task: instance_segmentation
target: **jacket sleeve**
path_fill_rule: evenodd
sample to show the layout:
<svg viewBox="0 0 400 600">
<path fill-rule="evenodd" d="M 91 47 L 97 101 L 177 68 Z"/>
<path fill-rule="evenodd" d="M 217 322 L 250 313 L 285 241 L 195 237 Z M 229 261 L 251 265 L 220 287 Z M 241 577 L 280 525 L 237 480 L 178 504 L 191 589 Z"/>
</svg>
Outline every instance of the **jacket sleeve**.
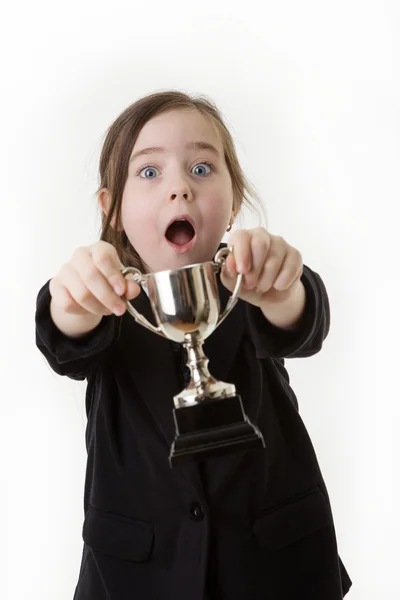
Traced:
<svg viewBox="0 0 400 600">
<path fill-rule="evenodd" d="M 50 366 L 57 374 L 66 376 L 76 380 L 84 380 L 109 353 L 113 342 L 119 334 L 120 320 L 114 315 L 103 317 L 98 326 L 87 334 L 78 338 L 72 338 L 65 335 L 58 329 L 51 318 L 50 309 L 51 295 L 49 289 L 50 279 L 40 290 L 37 297 L 35 318 L 36 332 L 36 345 L 42 353 Z"/>
<path fill-rule="evenodd" d="M 246 310 L 249 332 L 255 346 L 257 358 L 302 358 L 312 356 L 321 350 L 323 342 L 328 334 L 330 326 L 330 309 L 328 296 L 324 283 L 319 275 L 307 266 L 303 264 L 303 273 L 301 277 L 306 293 L 306 303 L 304 311 L 299 327 L 291 331 L 278 328 L 268 321 L 260 309 L 246 302 Z"/>
</svg>

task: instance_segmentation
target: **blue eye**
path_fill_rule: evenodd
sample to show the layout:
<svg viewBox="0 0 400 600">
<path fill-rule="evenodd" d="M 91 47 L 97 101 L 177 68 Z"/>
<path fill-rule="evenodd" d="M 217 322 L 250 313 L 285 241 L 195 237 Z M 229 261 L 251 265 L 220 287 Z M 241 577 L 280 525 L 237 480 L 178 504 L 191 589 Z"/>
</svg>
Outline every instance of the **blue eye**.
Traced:
<svg viewBox="0 0 400 600">
<path fill-rule="evenodd" d="M 204 163 L 200 163 L 194 167 L 195 169 L 199 167 L 204 168 L 202 167 L 207 166 L 209 169 L 208 173 L 212 171 L 213 169 L 211 163 L 203 162 Z M 197 175 L 201 175 L 201 173 L 196 173 Z M 205 174 L 207 174 L 206 172 Z"/>
<path fill-rule="evenodd" d="M 158 170 L 154 167 L 147 166 L 142 168 L 140 172 L 140 176 L 142 177 L 141 173 L 144 171 L 145 173 L 149 171 L 156 171 Z M 154 176 L 148 177 L 144 176 L 143 178 L 151 179 L 155 177 Z"/>
<path fill-rule="evenodd" d="M 142 167 L 138 173 L 141 178 L 152 179 L 156 177 L 156 172 L 159 170 L 150 165 L 145 165 L 147 166 Z M 207 162 L 203 162 L 197 164 L 193 169 L 203 169 L 203 173 L 198 172 L 194 174 L 197 175 L 203 176 L 208 174 L 214 170 L 213 165 Z M 150 172 L 151 174 L 153 171 L 153 175 L 148 176 L 145 174 Z M 208 167 L 208 172 L 207 170 Z"/>
</svg>

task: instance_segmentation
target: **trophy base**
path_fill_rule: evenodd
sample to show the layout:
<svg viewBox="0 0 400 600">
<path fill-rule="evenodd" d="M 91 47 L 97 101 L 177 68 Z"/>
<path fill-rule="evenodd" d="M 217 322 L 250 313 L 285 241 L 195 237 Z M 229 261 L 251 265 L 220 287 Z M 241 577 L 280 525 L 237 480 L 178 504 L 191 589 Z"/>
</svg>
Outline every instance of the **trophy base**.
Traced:
<svg viewBox="0 0 400 600">
<path fill-rule="evenodd" d="M 258 428 L 250 422 L 244 412 L 240 395 L 235 395 L 222 398 L 202 401 L 193 406 L 177 408 L 173 410 L 177 434 L 171 448 L 169 459 L 171 467 L 174 467 L 232 453 L 265 447 L 264 438 Z"/>
</svg>

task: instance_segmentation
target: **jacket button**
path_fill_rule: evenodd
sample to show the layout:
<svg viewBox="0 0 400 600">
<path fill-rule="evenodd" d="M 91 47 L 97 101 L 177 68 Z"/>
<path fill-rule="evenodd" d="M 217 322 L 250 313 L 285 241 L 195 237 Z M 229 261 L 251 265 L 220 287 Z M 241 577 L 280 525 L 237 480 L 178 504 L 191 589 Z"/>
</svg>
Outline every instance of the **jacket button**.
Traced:
<svg viewBox="0 0 400 600">
<path fill-rule="evenodd" d="M 194 503 L 191 505 L 190 512 L 190 516 L 193 520 L 198 522 L 203 520 L 205 515 L 204 514 L 204 510 L 201 504 L 199 503 Z"/>
</svg>

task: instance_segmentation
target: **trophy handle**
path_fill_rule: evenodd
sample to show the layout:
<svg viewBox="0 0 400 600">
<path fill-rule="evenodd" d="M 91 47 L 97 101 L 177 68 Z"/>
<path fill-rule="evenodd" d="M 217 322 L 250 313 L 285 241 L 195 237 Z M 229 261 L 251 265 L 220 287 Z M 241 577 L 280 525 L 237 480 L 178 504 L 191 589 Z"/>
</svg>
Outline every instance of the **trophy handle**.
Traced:
<svg viewBox="0 0 400 600">
<path fill-rule="evenodd" d="M 228 315 L 234 307 L 236 305 L 242 282 L 243 275 L 240 272 L 237 277 L 236 285 L 232 294 L 230 297 L 224 310 L 220 316 L 215 328 L 216 329 Z M 217 272 L 225 263 L 226 259 L 229 253 L 233 251 L 233 247 L 222 248 L 218 250 L 214 258 L 214 267 Z"/>
<path fill-rule="evenodd" d="M 121 298 L 125 300 L 128 312 L 132 315 L 137 322 L 151 331 L 165 338 L 166 337 L 162 331 L 160 327 L 156 327 L 151 324 L 143 315 L 138 312 L 126 298 L 125 295 Z M 129 273 L 133 274 L 132 280 L 141 286 L 145 283 L 145 277 L 140 270 L 135 267 L 125 267 L 121 268 L 121 272 L 124 277 Z"/>
</svg>

